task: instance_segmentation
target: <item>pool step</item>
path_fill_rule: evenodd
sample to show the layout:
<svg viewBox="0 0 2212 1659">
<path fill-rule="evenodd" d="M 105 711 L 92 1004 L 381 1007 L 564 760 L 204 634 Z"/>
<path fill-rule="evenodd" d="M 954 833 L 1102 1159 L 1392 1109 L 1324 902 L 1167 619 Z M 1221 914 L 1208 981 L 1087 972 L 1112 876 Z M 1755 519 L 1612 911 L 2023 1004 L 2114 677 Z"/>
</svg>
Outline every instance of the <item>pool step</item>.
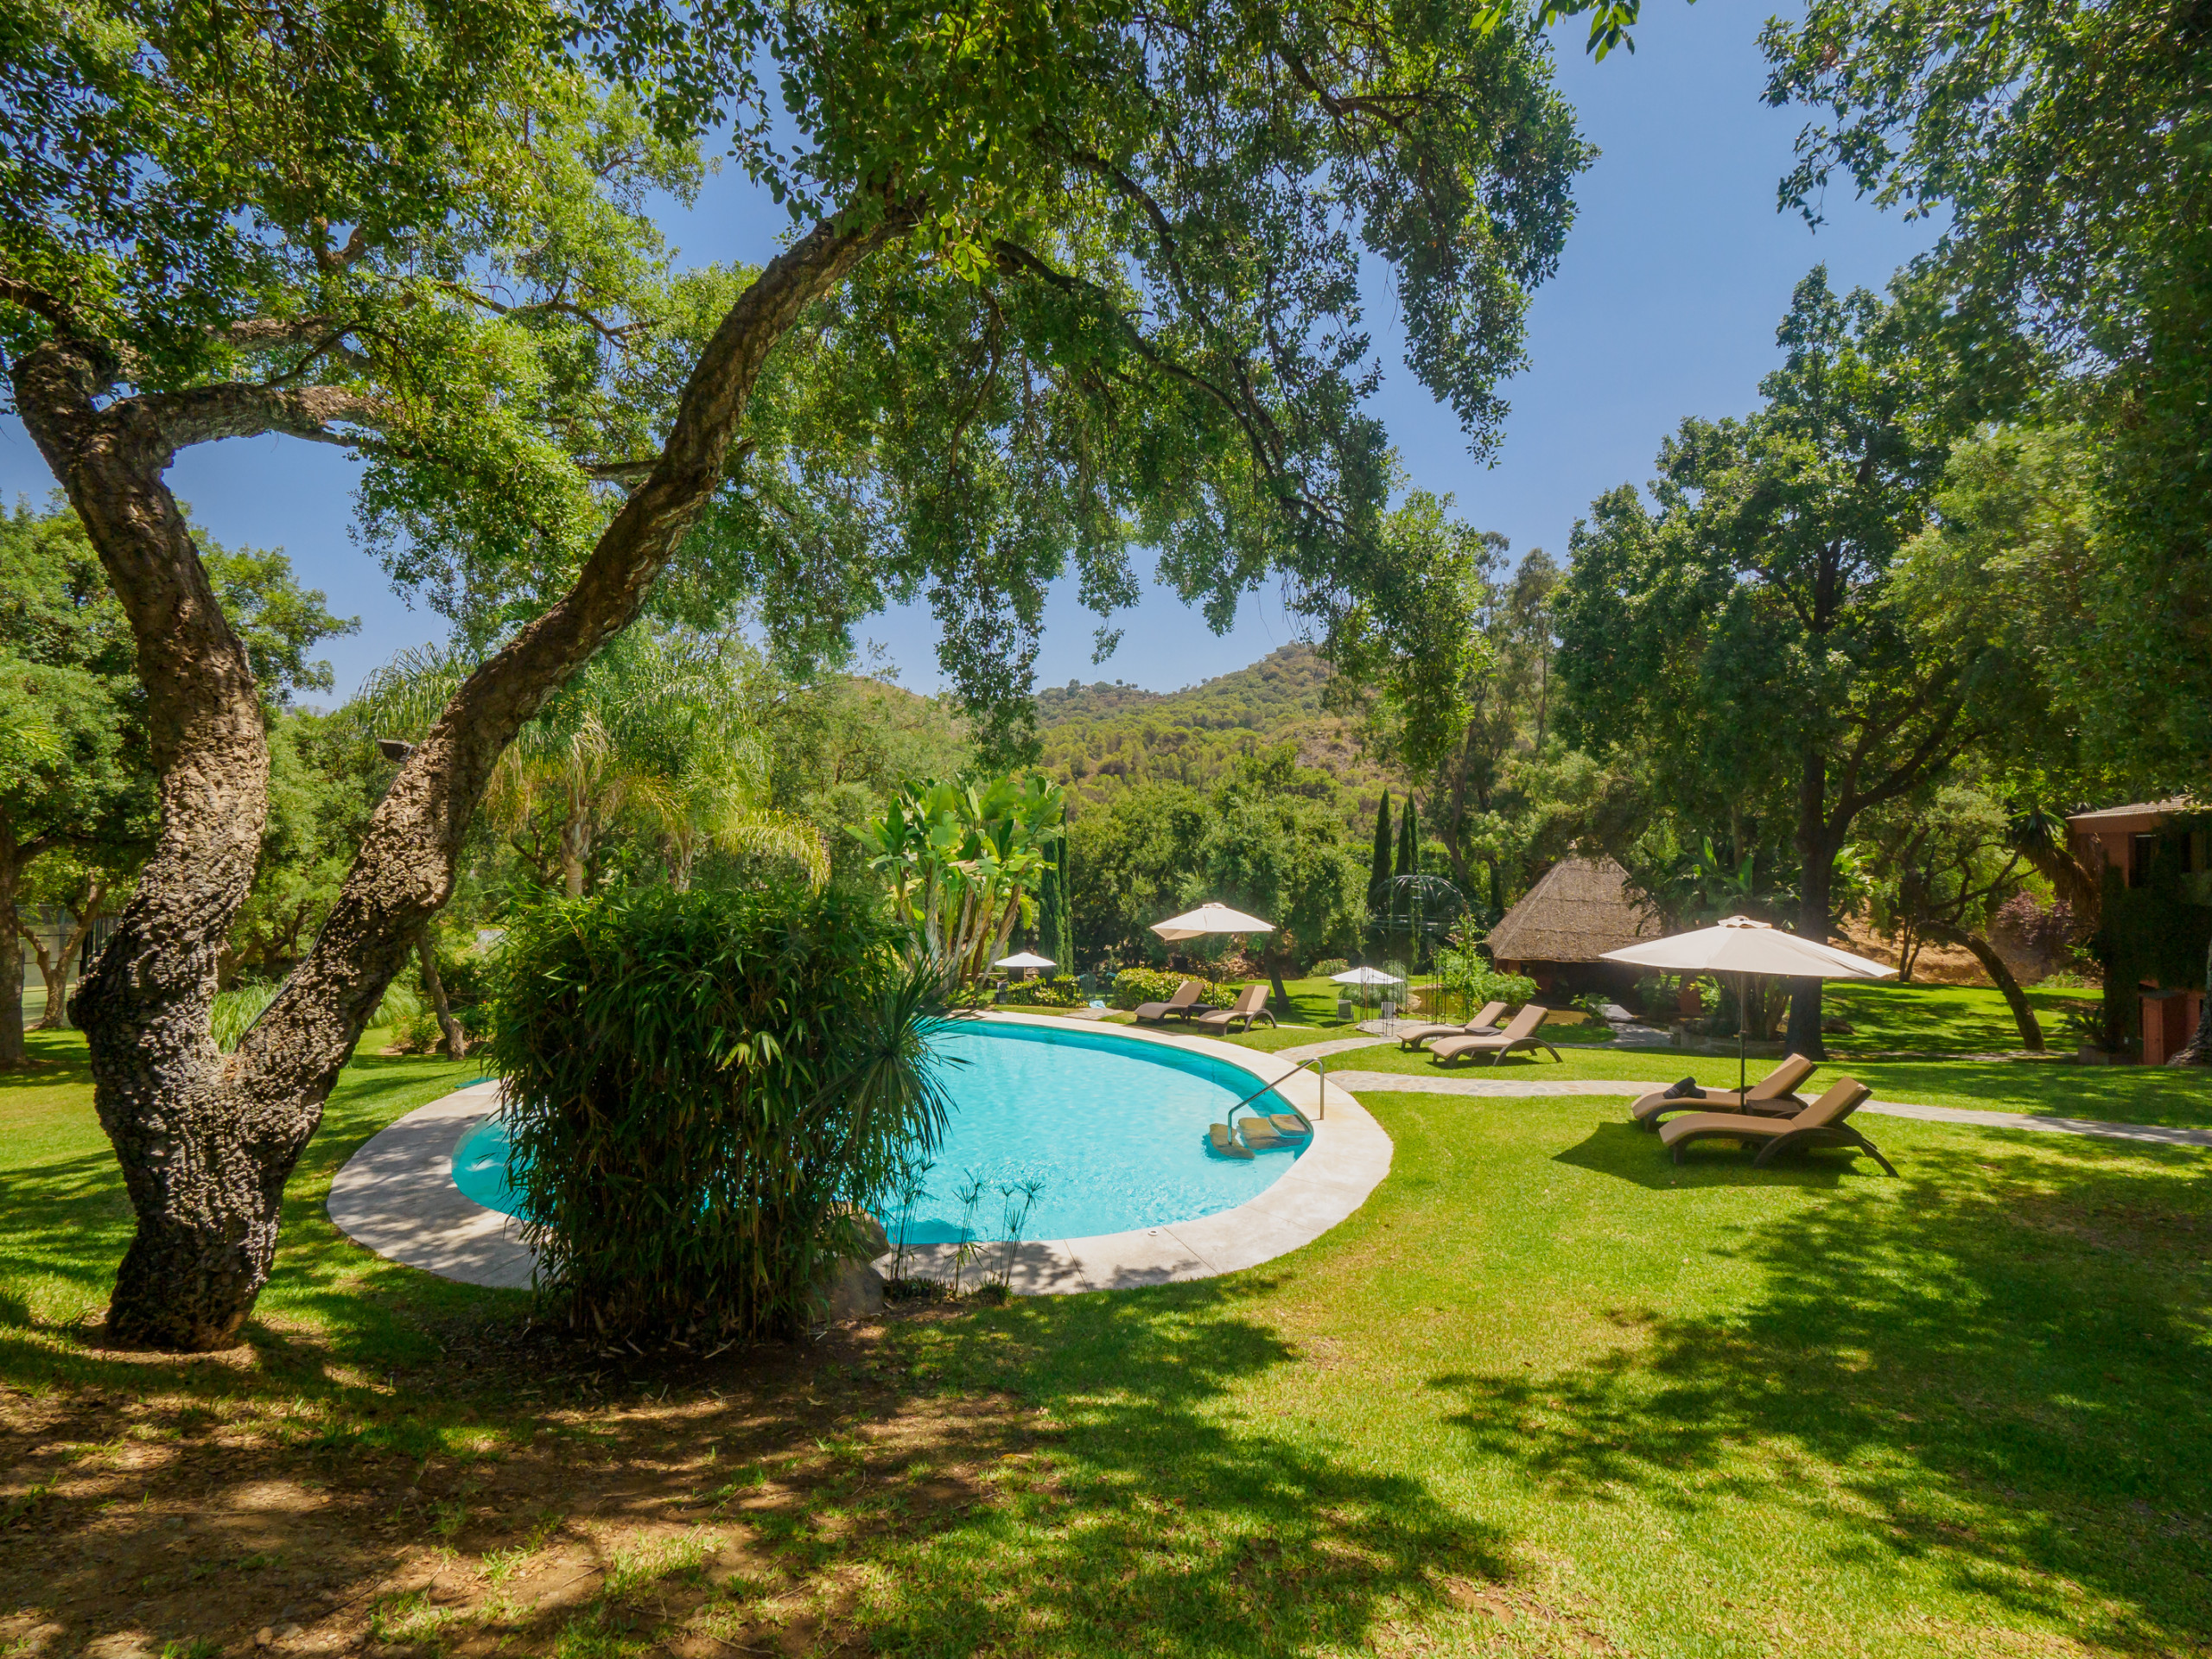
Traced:
<svg viewBox="0 0 2212 1659">
<path fill-rule="evenodd" d="M 1226 1124 L 1215 1123 L 1209 1126 L 1209 1139 L 1211 1150 L 1219 1155 L 1249 1160 L 1254 1156 L 1252 1150 L 1236 1137 Z"/>
<path fill-rule="evenodd" d="M 1249 1158 L 1257 1151 L 1303 1144 L 1311 1138 L 1311 1126 L 1293 1113 L 1247 1116 L 1231 1130 L 1228 1126 L 1217 1123 L 1209 1127 L 1210 1142 L 1214 1151 L 1225 1156 Z"/>
</svg>

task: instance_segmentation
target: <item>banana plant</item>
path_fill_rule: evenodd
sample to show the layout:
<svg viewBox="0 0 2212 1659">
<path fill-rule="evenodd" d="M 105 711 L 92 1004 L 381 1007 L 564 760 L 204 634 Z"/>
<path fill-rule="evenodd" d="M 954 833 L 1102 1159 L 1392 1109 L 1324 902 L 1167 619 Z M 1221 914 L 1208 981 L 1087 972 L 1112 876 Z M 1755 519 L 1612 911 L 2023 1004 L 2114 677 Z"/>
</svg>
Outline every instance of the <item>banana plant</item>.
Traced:
<svg viewBox="0 0 2212 1659">
<path fill-rule="evenodd" d="M 1004 777 L 980 785 L 927 780 L 905 786 L 880 819 L 854 832 L 874 868 L 887 879 L 898 912 L 914 927 L 919 946 L 955 985 L 977 980 L 1009 944 L 1016 925 L 1033 924 L 1051 848 L 1064 834 L 1065 796 L 1060 787 L 1033 773 L 1026 778 Z"/>
</svg>

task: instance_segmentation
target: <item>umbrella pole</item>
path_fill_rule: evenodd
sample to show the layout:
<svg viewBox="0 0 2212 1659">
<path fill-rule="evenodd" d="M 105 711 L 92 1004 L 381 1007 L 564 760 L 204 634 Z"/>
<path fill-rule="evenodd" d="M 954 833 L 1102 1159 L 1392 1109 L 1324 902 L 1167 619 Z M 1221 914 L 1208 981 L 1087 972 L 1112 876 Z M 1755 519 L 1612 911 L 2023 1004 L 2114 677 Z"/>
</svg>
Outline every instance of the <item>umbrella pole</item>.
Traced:
<svg viewBox="0 0 2212 1659">
<path fill-rule="evenodd" d="M 1746 1071 L 1743 1066 L 1743 1014 L 1745 1011 L 1745 992 L 1750 987 L 1750 976 L 1745 972 L 1737 975 L 1737 1106 L 1743 1106 L 1743 1098 L 1750 1090 L 1750 1084 L 1742 1081 Z"/>
</svg>

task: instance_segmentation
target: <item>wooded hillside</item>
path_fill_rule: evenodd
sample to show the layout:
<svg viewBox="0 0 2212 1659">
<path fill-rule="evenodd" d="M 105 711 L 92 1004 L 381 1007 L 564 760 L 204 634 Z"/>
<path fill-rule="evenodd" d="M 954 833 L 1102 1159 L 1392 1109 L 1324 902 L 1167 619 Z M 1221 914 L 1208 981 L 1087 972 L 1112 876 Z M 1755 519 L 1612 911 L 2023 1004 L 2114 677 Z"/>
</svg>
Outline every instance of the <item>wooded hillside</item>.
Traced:
<svg viewBox="0 0 2212 1659">
<path fill-rule="evenodd" d="M 1173 693 L 1156 693 L 1119 683 L 1071 683 L 1039 692 L 1039 729 L 1046 772 L 1069 787 L 1071 816 L 1144 782 L 1173 782 L 1209 789 L 1228 776 L 1238 757 L 1291 743 L 1301 765 L 1325 771 L 1343 786 L 1338 802 L 1350 824 L 1371 819 L 1385 774 L 1356 744 L 1351 721 L 1325 711 L 1322 697 L 1331 671 L 1308 644 L 1284 645 L 1252 665 Z"/>
</svg>

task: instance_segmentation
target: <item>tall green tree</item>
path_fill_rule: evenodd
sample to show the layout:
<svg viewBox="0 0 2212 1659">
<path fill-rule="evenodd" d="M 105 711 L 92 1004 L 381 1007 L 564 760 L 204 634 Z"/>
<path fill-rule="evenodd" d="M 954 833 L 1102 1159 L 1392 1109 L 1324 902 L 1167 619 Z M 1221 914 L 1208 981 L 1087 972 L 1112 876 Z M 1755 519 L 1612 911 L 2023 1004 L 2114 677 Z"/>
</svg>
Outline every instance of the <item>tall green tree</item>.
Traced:
<svg viewBox="0 0 2212 1659">
<path fill-rule="evenodd" d="M 1387 557 L 1388 442 L 1361 398 L 1376 366 L 1359 316 L 1367 262 L 1393 274 L 1411 365 L 1486 453 L 1504 410 L 1497 386 L 1522 362 L 1525 304 L 1563 245 L 1571 176 L 1586 161 L 1533 20 L 1515 10 L 1199 5 L 1103 14 L 1027 1 L 983 15 L 856 11 L 831 0 L 754 10 L 408 0 L 397 10 L 303 0 L 242 10 L 108 0 L 27 14 L 5 58 L 10 142 L 0 174 L 0 344 L 16 409 L 85 521 L 137 639 L 162 811 L 153 854 L 80 1001 L 102 1121 L 124 1166 L 138 1224 L 110 1308 L 118 1338 L 199 1349 L 232 1341 L 270 1268 L 283 1185 L 364 1022 L 452 886 L 473 812 L 509 742 L 676 569 L 671 598 L 718 606 L 748 592 L 797 647 L 825 644 L 885 594 L 928 595 L 988 752 L 1020 750 L 1034 636 L 1047 586 L 1071 558 L 1101 610 L 1133 599 L 1132 546 L 1157 546 L 1169 584 L 1224 626 L 1243 591 L 1276 571 L 1318 633 L 1385 641 L 1429 611 L 1419 571 Z M 360 504 L 368 543 L 457 618 L 482 658 L 398 771 L 311 951 L 231 1056 L 207 1034 L 220 944 L 252 882 L 270 769 L 253 670 L 163 477 L 182 448 L 264 432 L 352 447 L 368 460 Z M 648 195 L 696 181 L 698 132 L 728 124 L 739 162 L 793 213 L 790 242 L 760 270 L 674 272 L 643 213 Z"/>
<path fill-rule="evenodd" d="M 1600 499 L 1574 532 L 1574 562 L 1560 594 L 1561 730 L 1596 752 L 1636 756 L 1658 796 L 1694 807 L 1707 823 L 1747 810 L 1788 813 L 1796 858 L 1797 929 L 1808 938 L 1828 937 L 1833 862 L 1861 812 L 1929 785 L 1978 736 L 1999 701 L 1977 693 L 2007 668 L 2001 640 L 1931 632 L 1900 599 L 1891 576 L 1900 550 L 1925 524 L 1952 446 L 1967 424 L 1960 368 L 1944 343 L 1948 317 L 1923 289 L 1903 284 L 1886 303 L 1864 290 L 1838 297 L 1818 270 L 1800 284 L 1778 335 L 1786 360 L 1763 382 L 1764 406 L 1745 420 L 1688 420 L 1662 450 L 1652 512 L 1626 486 Z M 1789 1040 L 1800 1053 L 1821 1055 L 1819 982 L 1794 985 Z"/>
<path fill-rule="evenodd" d="M 2080 453 L 2101 523 L 2100 554 L 2075 594 L 2090 641 L 2072 669 L 2088 738 L 2172 790 L 2199 779 L 2212 746 L 2212 617 L 2197 598 L 2212 582 L 2212 35 L 2194 0 L 2124 0 L 2089 6 L 2045 0 L 1995 10 L 1964 0 L 1813 0 L 1797 21 L 1773 20 L 1762 38 L 1772 67 L 1767 99 L 1821 111 L 1806 129 L 1782 199 L 1813 216 L 1839 173 L 1880 204 L 1942 217 L 1945 231 L 1923 263 L 1960 293 L 1960 326 L 1993 366 L 2008 367 L 2022 339 L 2042 347 L 2033 367 L 2056 424 L 2086 423 L 2091 436 Z"/>
<path fill-rule="evenodd" d="M 1365 898 L 1370 928 L 1379 931 L 1385 927 L 1390 899 L 1391 868 L 1394 842 L 1389 791 L 1386 787 L 1380 795 L 1372 842 Z"/>
<path fill-rule="evenodd" d="M 1408 879 L 1419 875 L 1419 834 L 1415 798 L 1408 793 L 1401 813 L 1394 881 L 1389 893 L 1394 929 L 1398 926 L 1398 917 L 1402 916 L 1405 959 L 1411 964 L 1418 952 L 1418 943 L 1412 937 L 1413 909 L 1412 892 Z"/>
<path fill-rule="evenodd" d="M 1347 840 L 1341 818 L 1325 804 L 1328 779 L 1302 778 L 1294 753 L 1281 750 L 1249 760 L 1214 797 L 1212 824 L 1199 852 L 1204 887 L 1228 904 L 1272 922 L 1274 931 L 1255 938 L 1280 1011 L 1292 1011 L 1284 971 L 1350 946 L 1358 935 L 1363 918 L 1361 873 L 1356 844 Z"/>
<path fill-rule="evenodd" d="M 1152 925 L 1189 908 L 1207 895 L 1198 891 L 1204 847 L 1215 825 L 1209 798 L 1183 784 L 1153 782 L 1128 790 L 1104 806 L 1090 806 L 1071 818 L 1068 830 L 1071 859 L 1070 885 L 1077 950 L 1088 960 L 1111 955 L 1125 964 L 1141 962 L 1161 948 Z"/>
</svg>

